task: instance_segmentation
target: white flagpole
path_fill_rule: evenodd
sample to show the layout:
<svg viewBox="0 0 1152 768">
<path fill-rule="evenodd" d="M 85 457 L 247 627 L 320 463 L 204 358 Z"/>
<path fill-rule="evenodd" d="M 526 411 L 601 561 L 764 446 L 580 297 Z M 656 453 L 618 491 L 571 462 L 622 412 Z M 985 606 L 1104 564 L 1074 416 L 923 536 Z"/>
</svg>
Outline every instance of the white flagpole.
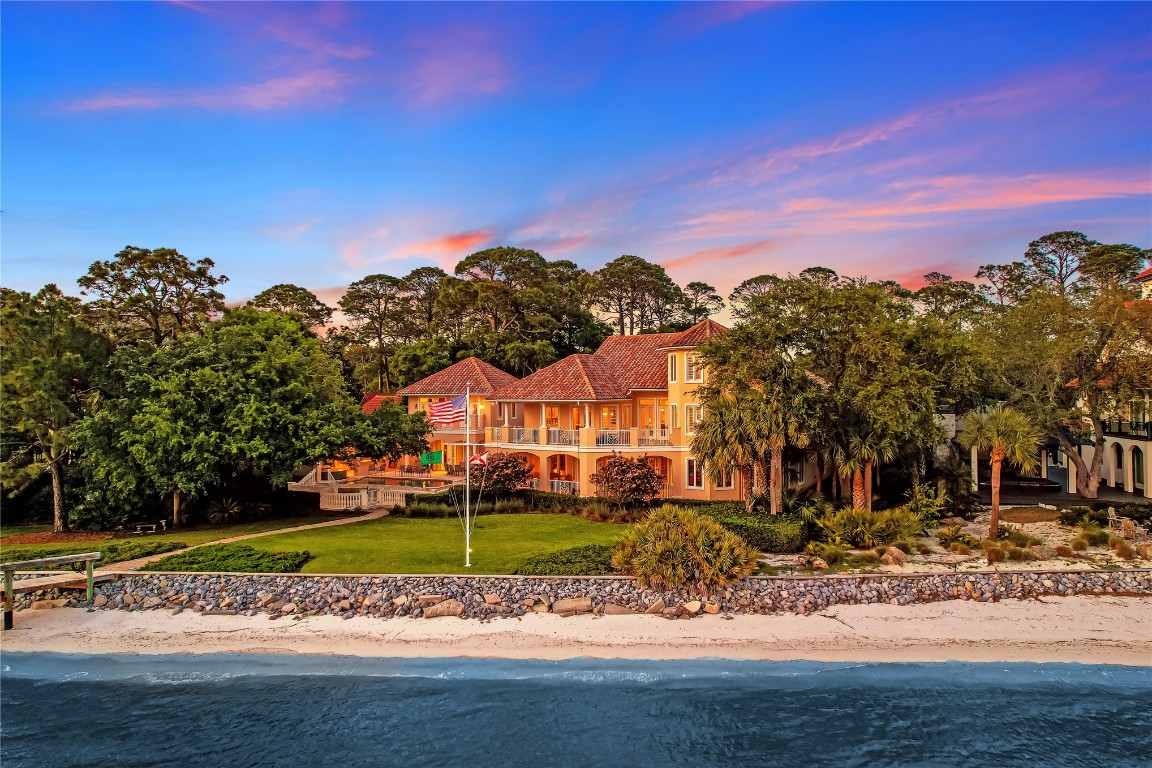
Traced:
<svg viewBox="0 0 1152 768">
<path fill-rule="evenodd" d="M 465 566 L 470 568 L 470 486 L 471 450 L 471 430 L 470 383 L 466 387 L 466 406 L 465 410 L 466 432 L 466 478 L 465 501 L 465 516 L 464 520 L 465 528 Z"/>
</svg>

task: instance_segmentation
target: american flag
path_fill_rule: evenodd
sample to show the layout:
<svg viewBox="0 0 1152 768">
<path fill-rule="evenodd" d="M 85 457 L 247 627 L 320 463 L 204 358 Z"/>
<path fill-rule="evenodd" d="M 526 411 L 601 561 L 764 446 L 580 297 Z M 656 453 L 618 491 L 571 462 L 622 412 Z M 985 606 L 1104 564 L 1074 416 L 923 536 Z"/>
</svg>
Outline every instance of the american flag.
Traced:
<svg viewBox="0 0 1152 768">
<path fill-rule="evenodd" d="M 428 411 L 429 421 L 431 425 L 449 424 L 464 420 L 466 412 L 467 400 L 466 395 L 461 395 L 451 399 L 430 404 Z"/>
</svg>

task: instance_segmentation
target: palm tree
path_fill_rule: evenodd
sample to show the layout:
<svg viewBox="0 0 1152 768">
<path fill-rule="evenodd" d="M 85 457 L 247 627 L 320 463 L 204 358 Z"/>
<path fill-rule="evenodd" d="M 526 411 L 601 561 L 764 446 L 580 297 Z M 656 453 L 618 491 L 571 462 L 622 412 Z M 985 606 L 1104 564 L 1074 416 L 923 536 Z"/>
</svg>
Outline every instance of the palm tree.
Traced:
<svg viewBox="0 0 1152 768">
<path fill-rule="evenodd" d="M 802 449 L 809 444 L 810 438 L 801 417 L 804 411 L 800 393 L 790 402 L 779 392 L 769 392 L 763 385 L 755 387 L 758 396 L 754 404 L 755 408 L 753 419 L 755 443 L 762 473 L 767 476 L 770 496 L 770 513 L 777 516 L 782 510 L 783 478 L 783 450 L 788 443 Z"/>
<path fill-rule="evenodd" d="M 740 475 L 746 510 L 751 514 L 755 495 L 753 487 L 753 469 L 756 458 L 751 435 L 751 422 L 749 409 L 731 393 L 718 393 L 704 399 L 704 418 L 697 424 L 691 443 L 692 454 L 704 463 L 710 477 L 715 481 L 729 468 L 734 468 Z"/>
<path fill-rule="evenodd" d="M 889 437 L 869 428 L 850 427 L 840 433 L 830 444 L 827 450 L 828 455 L 835 463 L 841 478 L 845 480 L 851 479 L 852 497 L 852 508 L 859 510 L 871 510 L 872 471 L 875 463 L 891 461 L 897 453 L 896 445 Z"/>
<path fill-rule="evenodd" d="M 996 540 L 999 524 L 1000 488 L 1001 467 L 1005 461 L 1025 471 L 1031 471 L 1037 464 L 1037 449 L 1041 443 L 1043 435 L 1025 414 L 1009 407 L 998 405 L 990 409 L 968 415 L 957 440 L 966 448 L 976 447 L 978 451 L 987 451 L 990 457 L 992 498 L 989 539 Z"/>
</svg>

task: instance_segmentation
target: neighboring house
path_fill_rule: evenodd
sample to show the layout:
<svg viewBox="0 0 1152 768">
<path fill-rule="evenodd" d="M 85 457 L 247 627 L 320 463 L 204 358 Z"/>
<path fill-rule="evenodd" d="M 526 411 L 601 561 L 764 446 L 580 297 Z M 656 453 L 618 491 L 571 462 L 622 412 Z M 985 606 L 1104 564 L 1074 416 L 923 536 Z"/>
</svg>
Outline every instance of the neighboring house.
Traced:
<svg viewBox="0 0 1152 768">
<path fill-rule="evenodd" d="M 1137 274 L 1133 281 L 1140 285 L 1141 294 L 1141 298 L 1147 300 L 1152 300 L 1152 266 Z"/>
</svg>

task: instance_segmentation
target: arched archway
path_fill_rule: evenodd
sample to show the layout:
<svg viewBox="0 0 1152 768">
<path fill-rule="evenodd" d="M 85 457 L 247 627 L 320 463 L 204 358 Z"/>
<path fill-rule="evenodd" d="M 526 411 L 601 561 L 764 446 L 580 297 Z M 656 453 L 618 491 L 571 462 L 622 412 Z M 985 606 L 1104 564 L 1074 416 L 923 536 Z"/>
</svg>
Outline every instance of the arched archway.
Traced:
<svg viewBox="0 0 1152 768">
<path fill-rule="evenodd" d="M 574 494 L 579 492 L 579 481 L 580 473 L 578 456 L 566 454 L 554 454 L 548 457 L 547 466 L 548 490 L 553 492 Z"/>
<path fill-rule="evenodd" d="M 540 459 L 534 454 L 522 452 L 512 454 L 522 459 L 527 463 L 531 471 L 533 480 L 537 481 L 541 478 L 540 465 Z M 538 486 L 538 483 L 533 484 Z"/>
</svg>

